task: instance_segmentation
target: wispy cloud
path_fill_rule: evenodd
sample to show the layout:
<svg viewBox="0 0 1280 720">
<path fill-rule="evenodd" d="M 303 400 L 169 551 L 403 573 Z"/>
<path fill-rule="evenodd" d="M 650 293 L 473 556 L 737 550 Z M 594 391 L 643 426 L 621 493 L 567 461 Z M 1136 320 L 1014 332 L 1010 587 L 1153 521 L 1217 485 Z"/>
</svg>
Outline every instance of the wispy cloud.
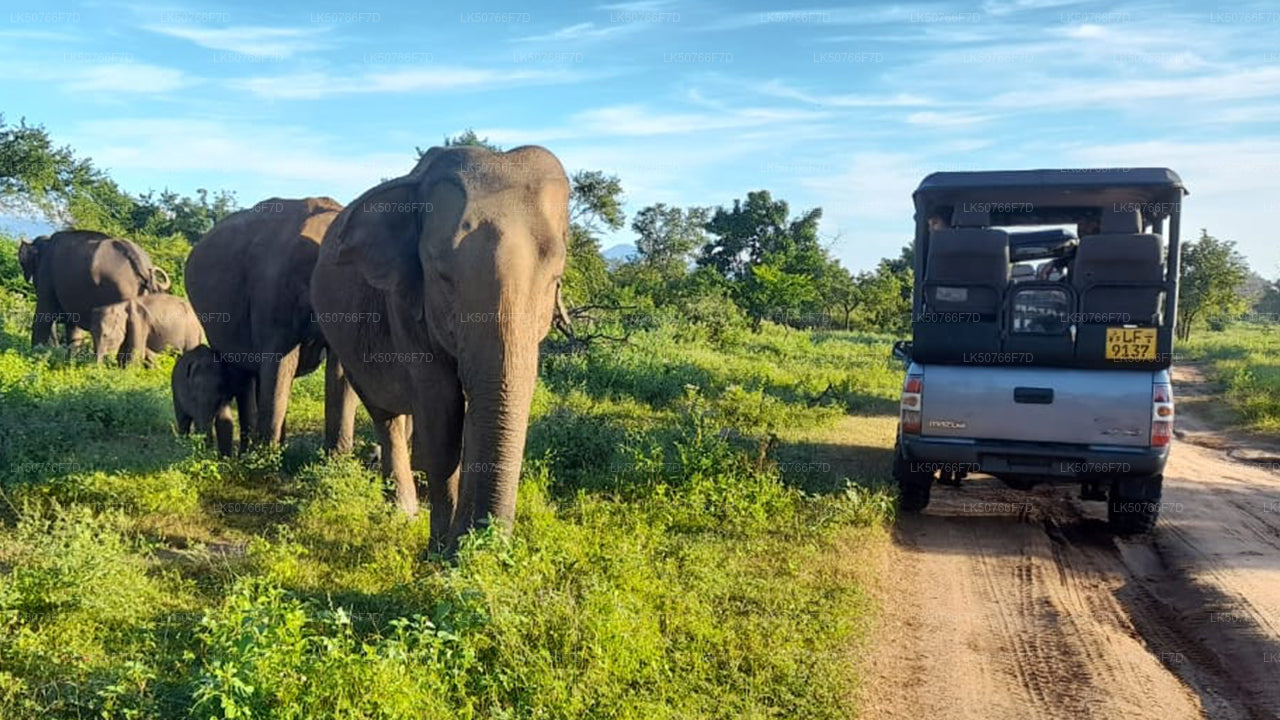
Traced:
<svg viewBox="0 0 1280 720">
<path fill-rule="evenodd" d="M 533 140 L 541 142 L 588 137 L 648 137 L 690 135 L 708 132 L 776 126 L 789 126 L 795 123 L 816 120 L 825 117 L 823 112 L 757 107 L 727 108 L 712 112 L 678 112 L 657 110 L 642 104 L 623 104 L 590 109 L 573 114 L 565 126 L 537 129 L 489 128 L 480 133 L 500 143 Z"/>
<path fill-rule="evenodd" d="M 241 126 L 234 122 L 179 118 L 134 118 L 94 120 L 80 124 L 73 138 L 76 148 L 90 148 L 96 164 L 115 170 L 141 171 L 150 176 L 162 177 L 166 174 L 195 174 L 215 183 L 218 178 L 233 178 L 232 187 L 255 182 L 285 195 L 331 195 L 343 203 L 383 177 L 397 176 L 413 166 L 412 148 L 401 154 L 369 153 L 341 154 L 344 144 L 305 128 L 289 126 Z M 259 198 L 240 198 L 246 205 Z"/>
<path fill-rule="evenodd" d="M 593 22 L 582 22 L 555 30 L 549 33 L 515 38 L 516 42 L 573 42 L 577 43 L 602 40 L 636 32 L 641 29 L 643 24 L 639 23 L 629 23 L 600 26 Z"/>
<path fill-rule="evenodd" d="M 778 80 L 771 80 L 761 85 L 757 90 L 762 94 L 773 97 L 795 100 L 808 104 L 834 108 L 914 107 L 934 105 L 934 101 L 922 96 L 908 93 L 896 93 L 889 95 L 857 94 L 836 93 L 832 94 L 816 94 L 794 88 Z"/>
<path fill-rule="evenodd" d="M 278 100 L 309 100 L 333 96 L 376 93 L 389 94 L 422 93 L 457 91 L 479 91 L 515 85 L 570 83 L 577 82 L 587 76 L 583 73 L 569 69 L 517 70 L 432 66 L 368 73 L 350 77 L 318 72 L 236 79 L 229 82 L 234 89 L 247 91 L 259 97 Z"/>
<path fill-rule="evenodd" d="M 180 70 L 139 63 L 116 63 L 80 67 L 61 84 L 62 89 L 72 92 L 108 94 L 163 94 L 183 88 L 192 82 Z"/>
<path fill-rule="evenodd" d="M 299 53 L 323 47 L 320 38 L 322 28 L 291 28 L 247 26 L 217 28 L 165 25 L 146 25 L 143 29 L 160 34 L 190 41 L 204 48 L 248 55 L 289 57 Z"/>
</svg>

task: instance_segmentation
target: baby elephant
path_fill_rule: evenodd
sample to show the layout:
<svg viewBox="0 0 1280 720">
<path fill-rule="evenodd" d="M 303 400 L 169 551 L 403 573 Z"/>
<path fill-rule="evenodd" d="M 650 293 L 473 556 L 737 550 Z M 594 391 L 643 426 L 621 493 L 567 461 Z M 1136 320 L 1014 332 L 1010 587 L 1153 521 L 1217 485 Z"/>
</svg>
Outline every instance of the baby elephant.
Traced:
<svg viewBox="0 0 1280 720">
<path fill-rule="evenodd" d="M 192 349 L 205 341 L 202 327 L 189 303 L 183 298 L 167 294 L 147 294 L 134 299 L 95 308 L 92 314 L 91 329 L 95 342 L 97 362 L 118 351 L 118 361 L 123 367 L 140 358 L 149 368 L 156 354 L 172 347 L 184 351 Z"/>
<path fill-rule="evenodd" d="M 193 427 L 212 441 L 215 435 L 220 455 L 231 456 L 233 443 L 230 403 L 234 400 L 237 405 L 240 428 L 240 453 L 244 452 L 252 433 L 256 412 L 255 379 L 253 375 L 238 369 L 233 364 L 221 362 L 216 352 L 207 346 L 201 345 L 184 353 L 176 362 L 171 377 L 171 383 L 176 421 L 180 435 L 188 435 Z"/>
</svg>

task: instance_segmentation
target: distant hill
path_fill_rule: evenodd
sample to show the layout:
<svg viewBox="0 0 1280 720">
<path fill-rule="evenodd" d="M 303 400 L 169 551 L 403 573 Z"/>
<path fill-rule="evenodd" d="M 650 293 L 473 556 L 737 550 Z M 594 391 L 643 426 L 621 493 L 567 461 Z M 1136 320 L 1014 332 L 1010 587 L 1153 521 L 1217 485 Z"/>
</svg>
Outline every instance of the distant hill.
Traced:
<svg viewBox="0 0 1280 720">
<path fill-rule="evenodd" d="M 603 251 L 602 256 L 608 261 L 622 263 L 636 256 L 637 252 L 637 248 L 633 245 L 624 243 L 613 246 Z"/>
</svg>

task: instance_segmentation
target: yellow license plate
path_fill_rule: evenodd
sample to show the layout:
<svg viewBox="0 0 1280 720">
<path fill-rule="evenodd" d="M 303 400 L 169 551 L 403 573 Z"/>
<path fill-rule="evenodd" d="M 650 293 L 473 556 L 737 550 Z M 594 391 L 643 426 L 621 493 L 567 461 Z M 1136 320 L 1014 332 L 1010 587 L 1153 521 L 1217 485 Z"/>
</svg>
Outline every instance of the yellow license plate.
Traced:
<svg viewBox="0 0 1280 720">
<path fill-rule="evenodd" d="M 1135 361 L 1156 360 L 1156 328 L 1107 328 L 1106 333 L 1105 359 L 1110 360 Z"/>
</svg>

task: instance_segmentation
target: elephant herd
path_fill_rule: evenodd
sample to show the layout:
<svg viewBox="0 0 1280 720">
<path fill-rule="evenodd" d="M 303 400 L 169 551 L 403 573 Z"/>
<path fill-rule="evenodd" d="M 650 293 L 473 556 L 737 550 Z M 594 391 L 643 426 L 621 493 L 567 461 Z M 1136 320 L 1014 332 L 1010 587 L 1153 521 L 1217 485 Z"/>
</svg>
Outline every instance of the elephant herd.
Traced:
<svg viewBox="0 0 1280 720">
<path fill-rule="evenodd" d="M 171 381 L 178 431 L 196 429 L 216 437 L 220 452 L 231 454 L 233 444 L 232 403 L 239 416 L 240 444 L 281 442 L 292 381 L 325 364 L 325 448 L 344 453 L 352 448 L 356 398 L 366 407 L 380 443 L 383 473 L 394 479 L 397 506 L 416 515 L 421 497 L 414 472 L 425 474 L 432 548 L 452 553 L 463 534 L 486 525 L 512 526 L 540 345 L 556 315 L 567 252 L 569 181 L 557 157 L 541 147 L 525 146 L 502 153 L 465 145 L 428 150 L 408 174 L 379 184 L 345 207 L 328 198 L 270 199 L 221 220 L 190 252 L 184 272 L 189 303 L 166 293 L 168 278 L 131 242 L 84 231 L 60 232 L 20 248 L 22 265 L 38 296 L 32 344 L 50 341 L 53 318 L 78 318 L 67 330 L 74 346 L 84 330 L 92 331 L 100 360 L 118 341 L 122 360 L 173 347 L 181 351 Z"/>
</svg>

